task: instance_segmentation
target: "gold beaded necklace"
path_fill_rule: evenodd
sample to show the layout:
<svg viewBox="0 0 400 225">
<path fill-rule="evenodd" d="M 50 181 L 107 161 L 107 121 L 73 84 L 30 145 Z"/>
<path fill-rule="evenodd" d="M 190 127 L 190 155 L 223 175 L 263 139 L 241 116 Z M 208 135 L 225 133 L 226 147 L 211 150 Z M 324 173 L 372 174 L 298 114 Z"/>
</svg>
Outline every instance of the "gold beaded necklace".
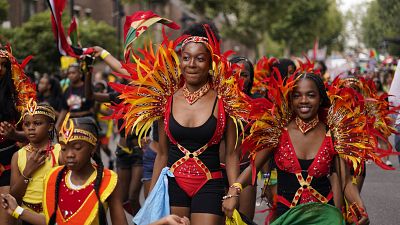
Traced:
<svg viewBox="0 0 400 225">
<path fill-rule="evenodd" d="M 306 122 L 301 119 L 297 116 L 296 115 L 295 122 L 300 131 L 304 134 L 305 134 L 309 131 L 316 127 L 319 121 L 318 114 L 316 117 L 309 122 Z"/>
<path fill-rule="evenodd" d="M 195 102 L 203 96 L 209 91 L 211 87 L 209 83 L 206 83 L 205 85 L 196 91 L 192 93 L 189 91 L 186 85 L 186 83 L 183 87 L 183 93 L 186 100 L 190 105 L 194 104 Z"/>
</svg>

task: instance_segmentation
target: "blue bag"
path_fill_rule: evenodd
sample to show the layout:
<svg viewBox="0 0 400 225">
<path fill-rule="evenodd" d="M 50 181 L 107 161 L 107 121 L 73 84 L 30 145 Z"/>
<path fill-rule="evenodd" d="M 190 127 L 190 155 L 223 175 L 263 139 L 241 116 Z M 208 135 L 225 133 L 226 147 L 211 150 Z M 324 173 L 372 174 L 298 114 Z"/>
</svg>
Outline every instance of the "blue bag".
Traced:
<svg viewBox="0 0 400 225">
<path fill-rule="evenodd" d="M 163 168 L 157 181 L 154 187 L 148 196 L 143 205 L 139 211 L 133 219 L 133 222 L 137 225 L 147 225 L 160 219 L 170 214 L 170 210 L 168 190 L 168 180 L 167 176 L 174 177 L 174 175 L 170 172 L 168 167 Z"/>
</svg>

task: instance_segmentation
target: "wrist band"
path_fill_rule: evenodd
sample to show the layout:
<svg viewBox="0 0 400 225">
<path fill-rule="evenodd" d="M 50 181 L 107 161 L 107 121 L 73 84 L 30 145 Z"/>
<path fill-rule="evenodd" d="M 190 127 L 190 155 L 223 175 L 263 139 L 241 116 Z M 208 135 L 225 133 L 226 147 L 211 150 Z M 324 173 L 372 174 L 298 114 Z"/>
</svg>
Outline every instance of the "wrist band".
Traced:
<svg viewBox="0 0 400 225">
<path fill-rule="evenodd" d="M 239 197 L 239 195 L 226 195 L 224 196 L 223 196 L 222 200 L 224 200 L 234 197 Z"/>
<path fill-rule="evenodd" d="M 12 217 L 15 217 L 13 218 L 18 219 L 22 214 L 24 210 L 22 207 L 18 206 L 16 208 L 12 213 Z"/>
<path fill-rule="evenodd" d="M 107 51 L 108 50 L 103 49 L 100 55 L 101 58 L 103 59 L 109 55 L 111 54 Z"/>
</svg>

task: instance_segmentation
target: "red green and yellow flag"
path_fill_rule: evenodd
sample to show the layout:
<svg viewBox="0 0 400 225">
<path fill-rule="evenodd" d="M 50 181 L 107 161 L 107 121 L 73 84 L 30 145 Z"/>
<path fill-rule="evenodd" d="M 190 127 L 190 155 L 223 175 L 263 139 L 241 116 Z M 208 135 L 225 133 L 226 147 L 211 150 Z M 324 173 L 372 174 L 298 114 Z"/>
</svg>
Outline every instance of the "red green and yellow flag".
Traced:
<svg viewBox="0 0 400 225">
<path fill-rule="evenodd" d="M 129 53 L 132 48 L 132 43 L 152 25 L 156 23 L 160 23 L 169 27 L 176 30 L 180 28 L 180 26 L 171 20 L 161 17 L 153 12 L 151 11 L 138 11 L 131 15 L 132 16 L 127 16 L 124 26 L 124 52 L 125 60 L 129 60 Z"/>
</svg>

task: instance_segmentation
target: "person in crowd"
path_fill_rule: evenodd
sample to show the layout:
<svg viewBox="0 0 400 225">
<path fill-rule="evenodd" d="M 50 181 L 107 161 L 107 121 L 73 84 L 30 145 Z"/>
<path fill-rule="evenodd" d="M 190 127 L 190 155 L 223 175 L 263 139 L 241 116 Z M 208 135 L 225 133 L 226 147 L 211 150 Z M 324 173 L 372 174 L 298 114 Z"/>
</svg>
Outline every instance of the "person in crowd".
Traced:
<svg viewBox="0 0 400 225">
<path fill-rule="evenodd" d="M 237 56 L 230 59 L 230 63 L 234 64 L 236 68 L 240 74 L 240 78 L 243 79 L 243 87 L 242 91 L 250 97 L 256 98 L 262 96 L 253 95 L 251 92 L 254 80 L 254 70 L 253 65 L 247 57 Z M 242 220 L 245 216 L 247 220 L 252 220 L 254 217 L 256 196 L 257 191 L 256 189 L 256 185 L 250 185 L 243 189 L 239 198 L 240 203 L 239 212 L 242 213 Z M 237 157 L 242 159 L 240 162 L 240 173 L 250 164 L 249 155 L 247 154 L 242 156 L 242 152 L 239 145 L 235 152 L 239 155 Z M 225 165 L 223 156 L 225 155 L 224 142 L 223 140 L 220 149 L 220 153 L 221 163 L 224 168 Z M 229 183 L 227 179 L 226 174 L 224 174 L 226 180 L 227 186 L 229 189 Z M 239 144 L 241 141 L 239 139 Z"/>
<path fill-rule="evenodd" d="M 46 103 L 53 107 L 53 110 L 54 108 L 56 114 L 56 118 L 57 118 L 62 109 L 62 103 L 63 99 L 62 92 L 60 84 L 58 80 L 54 78 L 49 76 L 48 74 L 44 74 L 39 80 L 39 82 L 37 88 L 38 92 L 37 93 L 37 101 L 40 103 Z"/>
<path fill-rule="evenodd" d="M 400 60 L 398 60 L 397 63 L 397 67 L 394 74 L 393 79 L 390 86 L 389 93 L 389 101 L 392 107 L 399 107 L 400 105 Z M 400 152 L 400 113 L 397 113 L 399 114 L 392 116 L 395 121 L 396 126 L 398 133 L 395 134 L 394 142 L 395 148 L 397 152 Z M 400 164 L 400 154 L 398 158 Z"/>
<path fill-rule="evenodd" d="M 56 124 L 56 128 L 59 128 L 67 113 L 70 112 L 70 115 L 72 118 L 77 117 L 81 117 L 90 116 L 94 117 L 93 109 L 94 105 L 94 101 L 86 97 L 84 79 L 83 73 L 81 69 L 81 65 L 77 63 L 74 63 L 69 66 L 67 71 L 68 77 L 70 84 L 63 94 L 62 109 L 59 117 Z M 91 73 L 87 73 L 85 77 L 86 77 Z"/>
<path fill-rule="evenodd" d="M 150 191 L 150 187 L 152 179 L 153 172 L 155 160 L 156 158 L 157 152 L 159 148 L 158 126 L 158 122 L 154 122 L 151 129 L 150 141 L 146 146 L 144 149 L 143 156 L 143 176 L 142 180 L 144 189 L 144 195 L 146 199 Z"/>
<path fill-rule="evenodd" d="M 113 156 L 109 147 L 110 139 L 112 135 L 113 127 L 113 121 L 108 119 L 103 118 L 110 115 L 111 111 L 107 106 L 106 103 L 95 102 L 94 110 L 96 113 L 96 121 L 98 124 L 100 128 L 99 138 L 100 140 L 100 148 L 107 156 L 109 160 L 109 165 L 108 167 L 111 171 L 114 167 L 114 163 Z M 98 80 L 98 81 L 94 83 L 94 91 L 100 93 L 107 93 L 108 86 L 105 80 Z"/>
<path fill-rule="evenodd" d="M 249 113 L 245 108 L 248 103 L 248 97 L 242 92 L 237 84 L 238 75 L 226 77 L 226 73 L 233 73 L 229 63 L 219 52 L 219 43 L 208 25 L 199 25 L 196 34 L 192 32 L 184 37 L 180 50 L 180 59 L 175 52 L 176 46 L 160 45 L 159 50 L 154 58 L 145 58 L 146 65 L 151 65 L 148 75 L 152 77 L 145 86 L 136 76 L 134 68 L 144 66 L 140 61 L 125 67 L 131 75 L 132 81 L 127 85 L 115 87 L 123 93 L 119 97 L 130 104 L 116 105 L 114 116 L 122 118 L 126 121 L 126 130 L 135 131 L 135 126 L 139 123 L 138 129 L 143 131 L 154 122 L 158 120 L 159 140 L 159 147 L 154 166 L 151 189 L 155 186 L 162 170 L 166 165 L 169 169 L 168 184 L 169 203 L 172 214 L 190 218 L 191 224 L 223 224 L 223 218 L 221 200 L 224 193 L 224 186 L 219 157 L 219 147 L 222 137 L 225 137 L 225 158 L 227 175 L 230 184 L 239 173 L 239 160 L 235 152 L 236 132 L 234 119 L 237 123 Z M 124 108 L 126 113 L 122 115 L 117 113 Z M 141 139 L 141 131 L 136 131 Z M 167 76 L 161 80 L 159 76 Z M 157 65 L 164 65 L 161 69 Z M 147 92 L 154 93 L 148 96 Z M 152 105 L 147 109 L 147 104 Z M 163 43 L 169 43 L 165 39 Z"/>
<path fill-rule="evenodd" d="M 280 58 L 280 59 L 273 63 L 272 68 L 273 71 L 273 68 L 277 68 L 279 72 L 278 74 L 276 73 L 273 74 L 278 75 L 280 74 L 282 78 L 286 78 L 289 75 L 293 74 L 296 70 L 296 65 L 293 60 L 286 58 Z"/>
<path fill-rule="evenodd" d="M 2 196 L 2 206 L 11 215 L 17 219 L 21 219 L 32 224 L 48 224 L 52 225 L 57 224 L 107 224 L 106 217 L 106 209 L 109 207 L 112 224 L 118 224 L 127 225 L 127 223 L 120 197 L 120 189 L 117 176 L 113 171 L 104 168 L 101 160 L 96 151 L 98 143 L 98 128 L 93 118 L 89 117 L 69 118 L 69 114 L 67 114 L 60 131 L 60 141 L 63 160 L 66 165 L 53 168 L 46 177 L 44 185 L 44 194 L 43 205 L 44 215 L 39 214 L 29 210 L 25 210 L 18 205 L 14 197 L 8 194 Z M 92 163 L 92 159 L 97 163 Z"/>
<path fill-rule="evenodd" d="M 340 224 L 344 223 L 341 211 L 343 204 L 343 195 L 350 205 L 348 219 L 359 224 L 369 224 L 369 220 L 357 186 L 353 184 L 348 165 L 338 154 L 358 158 L 363 161 L 366 155 L 372 156 L 371 148 L 365 147 L 364 152 L 357 154 L 361 149 L 354 147 L 341 145 L 346 137 L 351 137 L 346 142 L 355 142 L 360 146 L 368 142 L 367 135 L 360 137 L 357 129 L 351 130 L 345 138 L 342 134 L 348 127 L 350 123 L 339 116 L 344 112 L 360 123 L 366 123 L 366 117 L 358 111 L 345 110 L 348 102 L 352 101 L 351 95 L 347 95 L 347 99 L 337 97 L 331 102 L 328 96 L 323 82 L 320 76 L 316 75 L 305 68 L 301 68 L 288 80 L 275 86 L 271 83 L 270 90 L 277 90 L 269 95 L 271 102 L 266 101 L 253 109 L 261 113 L 255 115 L 257 127 L 253 126 L 250 134 L 245 140 L 241 147 L 247 148 L 253 156 L 255 169 L 259 169 L 270 156 L 275 162 L 277 170 L 277 205 L 270 217 L 277 219 L 271 224 Z M 235 188 L 230 189 L 223 203 L 224 211 L 229 218 L 238 203 L 237 196 L 241 194 L 241 190 L 252 182 L 255 176 L 250 165 L 238 178 L 235 183 Z M 331 96 L 344 95 L 344 93 L 352 93 L 352 88 L 342 89 L 336 88 Z M 274 105 L 274 111 L 269 110 L 270 105 Z M 360 168 L 361 164 L 355 164 L 356 168 Z"/>
<path fill-rule="evenodd" d="M 384 90 L 383 84 L 380 79 L 381 78 L 377 77 L 373 79 L 373 81 L 375 86 L 376 94 L 378 97 L 381 96 L 386 96 L 388 95 L 387 94 Z M 380 143 L 379 143 L 383 149 L 387 149 L 388 147 L 388 141 L 387 139 L 384 141 L 380 141 Z M 385 164 L 391 167 L 393 166 L 392 162 L 389 160 L 389 156 L 385 157 Z M 388 102 L 389 101 L 388 97 L 386 97 L 385 100 L 386 101 Z M 390 105 L 388 104 L 387 104 L 388 106 Z M 389 108 L 388 109 L 389 111 Z"/>
<path fill-rule="evenodd" d="M 32 98 L 23 113 L 22 122 L 22 127 L 26 136 L 29 141 L 29 144 L 21 148 L 18 152 L 14 153 L 11 164 L 11 183 L 10 194 L 14 196 L 18 202 L 22 202 L 22 207 L 38 213 L 43 213 L 43 207 L 42 203 L 43 197 L 43 185 L 46 174 L 54 167 L 59 165 L 60 152 L 61 146 L 57 143 L 52 143 L 56 135 L 55 126 L 55 111 L 51 106 L 41 103 L 37 104 Z"/>
<path fill-rule="evenodd" d="M 14 153 L 18 150 L 17 141 L 26 141 L 26 138 L 22 131 L 17 130 L 16 125 L 19 120 L 22 111 L 28 102 L 30 98 L 35 97 L 36 93 L 34 85 L 24 73 L 22 66 L 18 63 L 16 58 L 12 54 L 10 46 L 0 48 L 0 102 L 1 107 L 0 112 L 0 194 L 5 194 L 9 193 L 11 172 L 11 160 Z M 3 208 L 0 208 L 0 224 L 8 224 L 9 217 L 6 213 Z"/>
</svg>

